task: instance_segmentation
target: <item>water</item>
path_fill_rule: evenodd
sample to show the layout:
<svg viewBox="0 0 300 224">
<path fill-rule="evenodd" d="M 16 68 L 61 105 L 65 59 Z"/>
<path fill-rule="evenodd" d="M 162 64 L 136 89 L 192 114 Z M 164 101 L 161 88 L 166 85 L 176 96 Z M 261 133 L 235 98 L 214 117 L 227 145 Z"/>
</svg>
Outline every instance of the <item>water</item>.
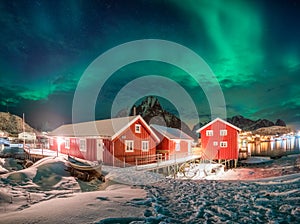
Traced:
<svg viewBox="0 0 300 224">
<path fill-rule="evenodd" d="M 290 154 L 299 153 L 300 151 L 300 138 L 298 137 L 293 136 L 289 136 L 285 138 L 279 138 L 272 141 L 263 141 L 249 142 L 247 146 L 248 146 L 248 152 L 251 152 L 251 155 L 255 155 L 268 156 L 272 155 L 275 152 L 279 152 L 285 154 Z"/>
</svg>

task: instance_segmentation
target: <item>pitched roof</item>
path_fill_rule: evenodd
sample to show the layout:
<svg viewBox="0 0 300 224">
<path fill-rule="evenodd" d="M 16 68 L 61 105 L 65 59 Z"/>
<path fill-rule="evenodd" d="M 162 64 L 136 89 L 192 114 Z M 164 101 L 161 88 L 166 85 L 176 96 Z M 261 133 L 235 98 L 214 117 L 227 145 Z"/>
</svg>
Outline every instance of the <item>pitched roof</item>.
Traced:
<svg viewBox="0 0 300 224">
<path fill-rule="evenodd" d="M 151 124 L 150 127 L 154 129 L 162 135 L 169 139 L 175 139 L 190 140 L 194 140 L 194 139 L 179 129 L 167 127 L 154 124 Z"/>
<path fill-rule="evenodd" d="M 227 125 L 228 126 L 229 126 L 237 130 L 237 131 L 241 131 L 241 129 L 230 123 L 220 118 L 217 118 L 207 124 L 200 128 L 195 132 L 199 133 L 200 132 L 209 126 L 218 121 L 219 121 Z"/>
<path fill-rule="evenodd" d="M 118 118 L 114 118 L 110 119 L 85 122 L 80 123 L 63 125 L 49 133 L 49 137 L 50 136 L 81 137 L 91 136 L 95 136 L 108 137 L 112 139 L 116 137 L 129 127 L 135 122 L 139 119 L 148 128 L 151 133 L 155 137 L 158 142 L 160 140 L 147 124 L 140 115 L 137 116 L 124 117 Z"/>
</svg>

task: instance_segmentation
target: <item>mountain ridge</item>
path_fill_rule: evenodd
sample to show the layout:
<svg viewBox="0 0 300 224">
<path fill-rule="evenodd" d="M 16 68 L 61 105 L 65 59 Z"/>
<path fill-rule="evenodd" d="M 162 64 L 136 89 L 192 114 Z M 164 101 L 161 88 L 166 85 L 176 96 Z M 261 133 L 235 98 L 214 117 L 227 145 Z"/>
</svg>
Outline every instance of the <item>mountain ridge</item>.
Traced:
<svg viewBox="0 0 300 224">
<path fill-rule="evenodd" d="M 161 105 L 159 101 L 156 97 L 152 96 L 147 96 L 139 105 L 135 105 L 131 108 L 130 113 L 130 115 L 141 115 L 145 121 L 149 124 L 155 124 L 179 129 L 181 130 L 190 136 L 195 139 L 197 139 L 197 134 L 190 129 L 188 125 L 175 115 L 165 110 Z"/>
<path fill-rule="evenodd" d="M 192 137 L 196 139 L 197 138 L 196 131 L 201 127 L 208 123 L 208 122 L 196 124 L 191 130 L 188 125 L 183 122 L 175 115 L 163 109 L 159 101 L 156 97 L 152 96 L 148 96 L 138 105 L 134 105 L 130 111 L 130 115 L 141 115 L 145 120 L 149 124 L 154 123 L 152 124 L 164 125 L 168 127 L 176 128 L 180 129 Z M 278 119 L 274 122 L 267 119 L 263 119 L 253 120 L 246 118 L 241 115 L 237 115 L 226 119 L 228 122 L 240 128 L 244 131 L 253 131 L 262 128 L 275 126 L 279 126 L 286 127 L 286 123 L 282 120 Z"/>
<path fill-rule="evenodd" d="M 8 112 L 0 112 L 0 130 L 4 131 L 10 134 L 11 135 L 16 135 L 22 132 L 23 132 L 23 119 L 17 115 L 11 114 Z M 33 128 L 28 124 L 25 121 L 24 123 L 24 127 L 25 131 L 29 132 L 33 132 L 38 133 L 38 131 Z"/>
<path fill-rule="evenodd" d="M 164 109 L 157 98 L 153 96 L 148 96 L 138 105 L 135 105 L 131 108 L 129 116 L 130 115 L 141 115 L 145 121 L 149 124 L 156 124 L 179 129 L 189 135 L 196 140 L 197 136 L 196 130 L 208 123 L 209 121 L 202 123 L 196 124 L 191 130 L 188 125 L 175 115 L 168 111 Z M 282 127 L 286 127 L 286 123 L 282 119 L 277 119 L 275 122 L 265 119 L 252 120 L 241 115 L 237 115 L 226 119 L 228 122 L 240 128 L 244 131 L 254 131 L 263 128 L 277 126 Z M 23 132 L 23 119 L 16 115 L 11 114 L 8 112 L 0 112 L 0 130 L 7 132 L 12 135 L 15 135 L 19 133 Z M 38 133 L 38 131 L 30 126 L 29 124 L 25 123 L 25 131 Z M 126 110 L 119 112 L 118 117 L 127 116 L 129 115 L 125 113 Z"/>
<path fill-rule="evenodd" d="M 232 124 L 240 128 L 244 131 L 252 131 L 256 130 L 260 128 L 276 126 L 281 126 L 286 127 L 286 123 L 282 120 L 281 119 L 277 119 L 275 123 L 267 119 L 264 119 L 252 120 L 248 118 L 246 118 L 241 115 L 237 115 L 230 118 L 227 118 L 227 121 Z"/>
</svg>

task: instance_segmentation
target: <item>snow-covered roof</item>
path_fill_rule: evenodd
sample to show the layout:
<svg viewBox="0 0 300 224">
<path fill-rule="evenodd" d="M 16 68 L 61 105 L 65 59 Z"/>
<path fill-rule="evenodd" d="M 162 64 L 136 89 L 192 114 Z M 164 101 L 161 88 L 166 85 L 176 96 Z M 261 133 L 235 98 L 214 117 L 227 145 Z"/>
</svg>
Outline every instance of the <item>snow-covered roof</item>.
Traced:
<svg viewBox="0 0 300 224">
<path fill-rule="evenodd" d="M 112 139 L 116 138 L 120 134 L 133 124 L 135 122 L 140 119 L 140 121 L 146 126 L 144 127 L 149 127 L 149 130 L 156 140 L 159 141 L 159 139 L 155 133 L 151 129 L 140 115 L 136 116 L 107 119 L 105 120 L 100 120 L 80 123 L 63 125 L 49 133 L 49 136 L 57 136 L 74 137 L 74 136 L 78 137 L 95 136 L 108 137 Z"/>
<path fill-rule="evenodd" d="M 241 129 L 230 123 L 220 118 L 217 118 L 207 124 L 200 128 L 196 131 L 198 133 L 205 129 L 212 124 L 218 121 L 219 121 L 227 125 L 228 126 L 229 126 L 239 131 L 241 131 Z"/>
<path fill-rule="evenodd" d="M 179 129 L 167 127 L 154 124 L 151 124 L 150 127 L 154 129 L 162 135 L 170 139 L 177 139 L 188 140 L 192 140 L 194 139 Z"/>
</svg>

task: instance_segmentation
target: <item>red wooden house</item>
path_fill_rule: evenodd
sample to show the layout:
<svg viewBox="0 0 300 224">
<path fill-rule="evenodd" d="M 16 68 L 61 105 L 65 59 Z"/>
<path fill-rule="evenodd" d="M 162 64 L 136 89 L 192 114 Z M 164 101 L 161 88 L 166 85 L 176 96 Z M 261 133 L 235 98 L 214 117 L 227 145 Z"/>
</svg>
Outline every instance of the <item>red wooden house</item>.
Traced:
<svg viewBox="0 0 300 224">
<path fill-rule="evenodd" d="M 60 126 L 49 134 L 50 138 L 50 150 L 57 150 L 61 153 L 92 161 L 101 160 L 106 164 L 119 166 L 123 166 L 127 164 L 134 164 L 137 157 L 153 157 L 156 153 L 156 145 L 159 141 L 158 137 L 140 115 L 136 116 L 117 118 L 72 124 L 64 125 Z"/>
<path fill-rule="evenodd" d="M 214 160 L 234 160 L 237 162 L 239 151 L 239 145 L 238 141 L 239 137 L 239 133 L 241 129 L 217 117 L 216 119 L 207 124 L 196 131 L 198 133 L 200 133 L 201 143 L 202 152 L 205 159 Z"/>
<path fill-rule="evenodd" d="M 157 146 L 157 153 L 159 154 L 163 154 L 165 159 L 171 159 L 182 157 L 186 157 L 186 156 L 191 154 L 192 152 L 192 144 L 194 140 L 194 139 L 182 131 L 178 129 L 152 124 L 150 126 L 160 139 L 160 143 Z"/>
</svg>

